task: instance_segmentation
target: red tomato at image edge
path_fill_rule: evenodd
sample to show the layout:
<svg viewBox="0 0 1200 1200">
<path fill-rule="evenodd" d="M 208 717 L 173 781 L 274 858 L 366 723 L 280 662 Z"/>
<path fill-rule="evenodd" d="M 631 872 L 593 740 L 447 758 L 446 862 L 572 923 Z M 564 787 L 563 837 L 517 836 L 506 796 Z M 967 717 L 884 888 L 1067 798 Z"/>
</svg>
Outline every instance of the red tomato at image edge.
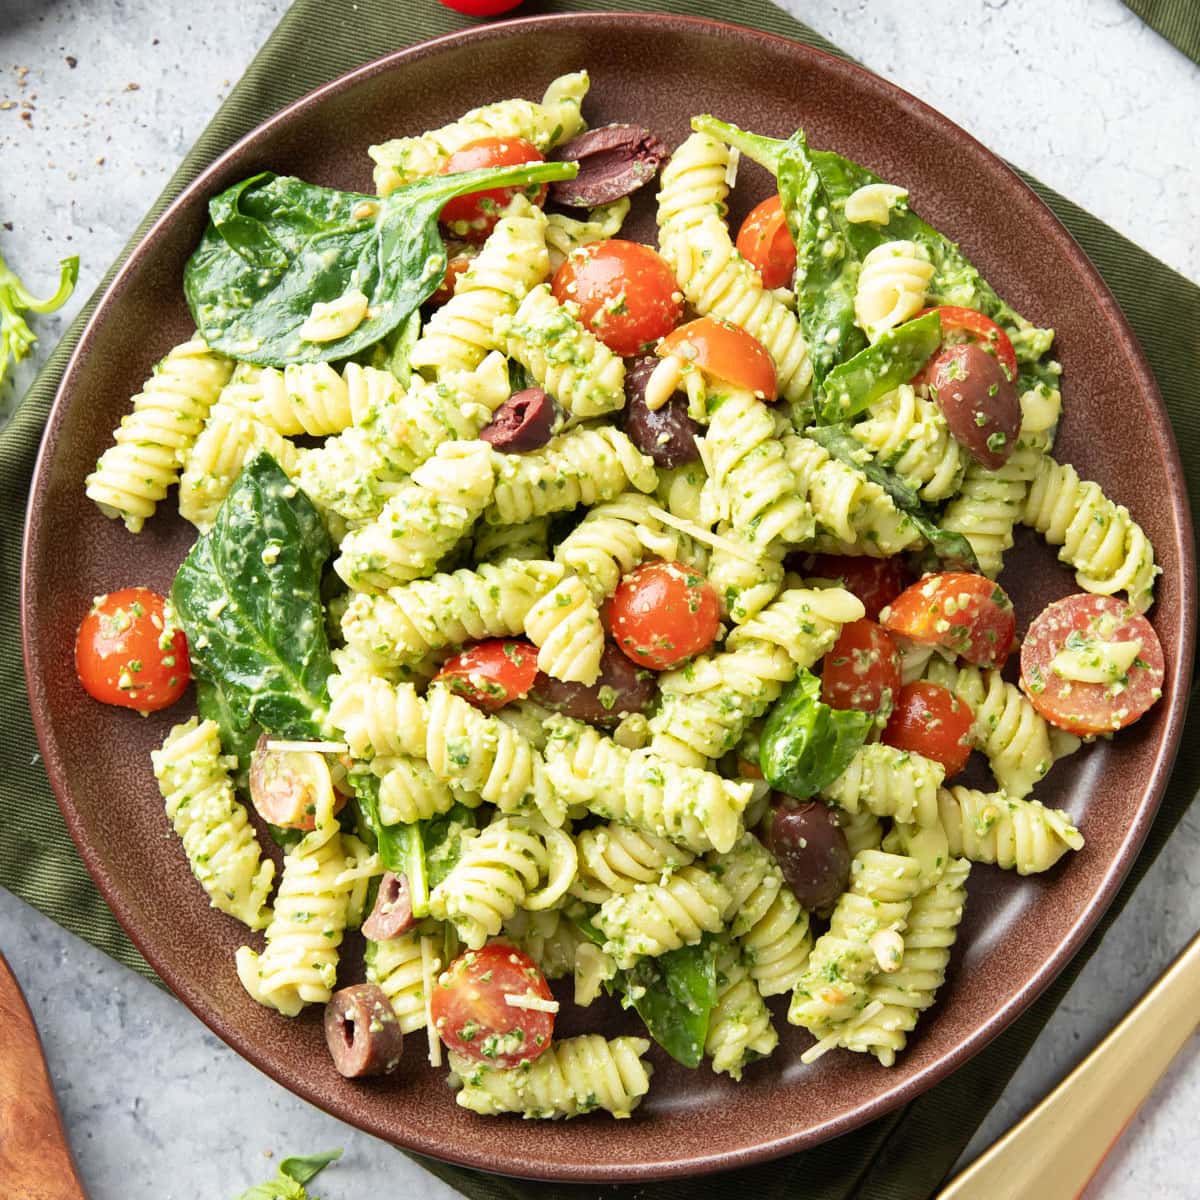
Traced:
<svg viewBox="0 0 1200 1200">
<path fill-rule="evenodd" d="M 554 999 L 543 974 L 528 954 L 507 943 L 494 941 L 477 950 L 466 950 L 437 978 L 429 1003 L 435 1030 L 450 1050 L 469 1059 L 499 1068 L 511 1068 L 538 1057 L 552 1044 L 555 1013 L 508 1004 L 504 996 L 529 996 L 548 1001 Z"/>
<path fill-rule="evenodd" d="M 164 597 L 145 587 L 122 589 L 97 597 L 78 629 L 75 648 L 76 671 L 83 687 L 95 700 L 145 713 L 162 709 L 174 704 L 186 690 L 191 677 L 187 640 L 181 628 L 167 632 Z"/>
<path fill-rule="evenodd" d="M 464 15 L 476 17 L 490 17 L 504 14 L 517 8 L 523 0 L 438 0 L 446 8 Z"/>
<path fill-rule="evenodd" d="M 635 664 L 657 670 L 671 669 L 710 647 L 716 639 L 720 620 L 720 606 L 716 591 L 703 576 L 676 563 L 652 562 L 637 568 L 622 579 L 608 607 L 612 633 L 619 648 Z"/>
</svg>

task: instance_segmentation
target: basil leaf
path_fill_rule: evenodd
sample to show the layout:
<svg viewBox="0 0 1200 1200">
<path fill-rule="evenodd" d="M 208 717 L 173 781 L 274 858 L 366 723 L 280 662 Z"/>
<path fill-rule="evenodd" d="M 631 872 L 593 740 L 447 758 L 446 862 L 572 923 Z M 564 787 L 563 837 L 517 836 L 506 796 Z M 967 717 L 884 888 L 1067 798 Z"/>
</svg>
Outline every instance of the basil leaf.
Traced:
<svg viewBox="0 0 1200 1200">
<path fill-rule="evenodd" d="M 275 1179 L 251 1188 L 241 1194 L 236 1200 L 310 1200 L 305 1185 L 318 1175 L 324 1168 L 342 1156 L 342 1149 L 306 1156 L 295 1156 L 284 1159 L 280 1164 Z"/>
<path fill-rule="evenodd" d="M 836 710 L 820 700 L 821 681 L 808 670 L 802 670 L 768 712 L 761 737 L 759 765 L 764 777 L 773 788 L 795 798 L 804 799 L 814 795 L 842 774 L 863 744 L 873 724 L 873 715 L 856 710 Z"/>
<path fill-rule="evenodd" d="M 506 186 L 528 187 L 575 176 L 577 163 L 539 162 L 417 179 L 384 198 L 340 191 L 265 172 L 236 184 L 210 201 L 210 224 L 184 270 L 185 295 L 199 331 L 214 350 L 260 365 L 280 367 L 293 363 L 344 359 L 376 343 L 397 327 L 435 291 L 443 276 L 448 256 L 438 230 L 438 217 L 448 199 L 483 189 Z M 355 289 L 367 297 L 367 316 L 344 336 L 327 342 L 305 341 L 300 331 L 316 303 L 332 303 Z"/>
<path fill-rule="evenodd" d="M 859 352 L 866 344 L 865 334 L 856 326 L 854 300 L 861 265 L 847 235 L 845 218 L 830 202 L 811 159 L 803 131 L 798 129 L 780 150 L 777 177 L 782 206 L 797 252 L 795 287 L 798 319 L 811 353 L 814 394 L 819 394 L 828 373 L 840 362 Z"/>
<path fill-rule="evenodd" d="M 624 976 L 625 1003 L 635 1008 L 653 1038 L 677 1061 L 694 1069 L 702 1060 L 711 1014 L 717 998 L 716 963 L 717 942 L 706 936 L 699 944 L 680 948 L 657 957 L 640 959 Z"/>
<path fill-rule="evenodd" d="M 247 787 L 250 758 L 263 729 L 252 719 L 247 709 L 233 705 L 215 680 L 198 676 L 196 680 L 197 711 L 201 719 L 211 719 L 218 725 L 221 747 L 224 754 L 237 756 L 238 768 L 235 779 L 238 787 L 243 790 Z"/>
<path fill-rule="evenodd" d="M 333 671 L 320 596 L 320 573 L 332 547 L 312 502 L 291 483 L 268 453 L 260 452 L 243 469 L 208 532 L 201 535 L 178 570 L 171 592 L 172 604 L 187 636 L 194 674 L 217 685 L 229 706 L 278 737 L 303 739 L 324 737 L 328 702 L 327 680 Z"/>
<path fill-rule="evenodd" d="M 804 434 L 822 445 L 833 457 L 863 474 L 871 481 L 879 485 L 908 516 L 926 542 L 934 560 L 943 568 L 980 573 L 979 563 L 969 542 L 960 534 L 945 530 L 938 526 L 915 492 L 895 474 L 870 457 L 869 452 L 849 434 L 843 426 L 825 425 L 808 428 Z"/>
<path fill-rule="evenodd" d="M 847 421 L 858 415 L 887 393 L 911 379 L 937 350 L 942 341 L 941 317 L 935 310 L 884 332 L 877 341 L 831 369 L 825 379 L 819 406 L 819 419 L 826 424 Z"/>
<path fill-rule="evenodd" d="M 426 858 L 428 879 L 430 888 L 436 887 L 448 874 L 461 857 L 465 832 L 478 828 L 479 822 L 478 810 L 468 808 L 461 804 L 456 804 L 448 811 L 424 822 L 423 836 Z"/>
</svg>

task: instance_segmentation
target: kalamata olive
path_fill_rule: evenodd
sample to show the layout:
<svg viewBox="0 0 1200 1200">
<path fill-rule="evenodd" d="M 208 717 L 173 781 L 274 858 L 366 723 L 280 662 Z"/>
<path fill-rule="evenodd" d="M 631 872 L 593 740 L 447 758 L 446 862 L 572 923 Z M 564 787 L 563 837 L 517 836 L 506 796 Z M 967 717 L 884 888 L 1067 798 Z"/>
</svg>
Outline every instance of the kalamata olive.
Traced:
<svg viewBox="0 0 1200 1200">
<path fill-rule="evenodd" d="M 636 191 L 653 178 L 669 153 L 667 146 L 649 130 L 629 124 L 611 124 L 585 132 L 561 147 L 555 156 L 560 160 L 579 162 L 579 172 L 574 179 L 554 182 L 550 186 L 550 197 L 558 203 L 573 207 L 590 207 L 611 202 Z"/>
<path fill-rule="evenodd" d="M 849 885 L 851 856 L 844 833 L 837 824 L 835 813 L 823 804 L 815 802 L 799 805 L 785 801 L 774 808 L 767 833 L 767 844 L 779 863 L 785 879 L 801 905 L 806 909 L 819 910 L 829 908 Z"/>
<path fill-rule="evenodd" d="M 325 1007 L 324 1028 L 327 1043 L 336 1068 L 344 1077 L 355 1078 L 390 1073 L 399 1063 L 403 1047 L 403 1032 L 385 993 L 375 983 L 363 983 L 343 988 L 335 992 Z"/>
<path fill-rule="evenodd" d="M 700 458 L 695 438 L 700 432 L 700 426 L 688 416 L 686 395 L 678 391 L 660 408 L 652 411 L 645 403 L 645 390 L 648 379 L 661 360 L 651 355 L 635 360 L 627 366 L 625 381 L 626 404 L 622 419 L 625 432 L 639 449 L 650 456 L 658 467 L 672 468 Z"/>
<path fill-rule="evenodd" d="M 944 348 L 933 362 L 930 373 L 930 388 L 945 417 L 950 432 L 981 465 L 995 470 L 1005 463 L 1015 448 L 1021 421 L 1020 404 L 1015 386 L 996 357 L 975 342 Z"/>
<path fill-rule="evenodd" d="M 556 416 L 554 402 L 542 388 L 530 387 L 511 395 L 496 411 L 491 422 L 481 431 L 479 438 L 503 453 L 518 453 L 533 450 L 545 445 L 551 439 Z"/>
<path fill-rule="evenodd" d="M 405 875 L 387 871 L 381 879 L 375 904 L 371 913 L 363 924 L 362 929 L 363 935 L 374 941 L 382 941 L 399 936 L 412 928 L 415 923 L 408 880 Z"/>
<path fill-rule="evenodd" d="M 658 693 L 654 673 L 637 667 L 613 644 L 607 643 L 601 661 L 601 672 L 596 682 L 589 686 L 557 680 L 539 672 L 531 693 L 532 698 L 550 709 L 603 728 L 615 727 L 625 715 L 647 711 Z"/>
</svg>

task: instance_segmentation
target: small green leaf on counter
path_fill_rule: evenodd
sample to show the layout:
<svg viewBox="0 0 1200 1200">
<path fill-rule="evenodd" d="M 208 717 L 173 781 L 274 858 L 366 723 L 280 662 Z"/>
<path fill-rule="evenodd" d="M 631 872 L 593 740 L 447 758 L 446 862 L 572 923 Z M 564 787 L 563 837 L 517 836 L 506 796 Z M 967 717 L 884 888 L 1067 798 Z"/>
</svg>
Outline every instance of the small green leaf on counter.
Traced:
<svg viewBox="0 0 1200 1200">
<path fill-rule="evenodd" d="M 760 767 L 766 780 L 774 789 L 799 799 L 805 799 L 817 793 L 841 774 L 864 743 L 873 725 L 873 715 L 861 711 L 834 709 L 820 700 L 821 682 L 808 670 L 802 670 L 768 712 L 760 740 Z"/>
<path fill-rule="evenodd" d="M 48 314 L 60 308 L 69 298 L 73 292 L 78 275 L 79 261 L 76 256 L 61 260 L 59 285 L 54 294 L 44 301 L 36 299 L 0 256 L 0 385 L 4 384 L 10 360 L 17 364 L 26 357 L 38 339 L 21 313 Z"/>
<path fill-rule="evenodd" d="M 240 1194 L 235 1200 L 319 1200 L 316 1196 L 310 1197 L 305 1186 L 327 1166 L 341 1157 L 343 1150 L 336 1150 L 305 1156 L 286 1157 L 280 1164 L 275 1179 L 255 1186 Z"/>
</svg>

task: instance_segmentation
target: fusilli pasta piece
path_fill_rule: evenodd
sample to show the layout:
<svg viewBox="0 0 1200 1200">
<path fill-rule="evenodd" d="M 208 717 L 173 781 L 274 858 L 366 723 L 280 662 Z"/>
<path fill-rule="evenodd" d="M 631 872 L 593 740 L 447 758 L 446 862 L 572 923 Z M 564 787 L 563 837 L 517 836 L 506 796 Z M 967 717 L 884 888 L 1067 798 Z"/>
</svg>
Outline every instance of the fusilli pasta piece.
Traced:
<svg viewBox="0 0 1200 1200">
<path fill-rule="evenodd" d="M 559 304 L 546 283 L 529 290 L 510 319 L 499 319 L 495 330 L 503 336 L 507 355 L 527 368 L 536 383 L 546 391 L 574 421 L 582 421 L 620 410 L 625 404 L 623 361 L 579 322 L 577 306 Z"/>
<path fill-rule="evenodd" d="M 211 352 L 199 336 L 170 350 L 132 401 L 133 407 L 113 433 L 114 444 L 104 451 L 86 482 L 86 494 L 107 518 L 121 518 L 129 531 L 139 533 L 171 485 L 177 482 L 184 458 L 199 435 L 210 410 L 233 372 L 233 362 Z"/>
<path fill-rule="evenodd" d="M 924 248 L 911 241 L 888 241 L 875 246 L 863 259 L 854 299 L 856 322 L 867 334 L 871 342 L 877 341 L 881 334 L 915 316 L 925 305 L 928 286 L 934 274 L 934 268 Z"/>
<path fill-rule="evenodd" d="M 504 923 L 501 936 L 511 941 L 530 956 L 549 980 L 573 976 L 577 949 L 586 940 L 575 924 L 559 908 L 534 912 L 519 910 Z"/>
<path fill-rule="evenodd" d="M 646 557 L 648 541 L 655 546 L 654 556 L 672 560 L 677 558 L 682 535 L 668 528 L 651 514 L 655 506 L 653 499 L 635 492 L 628 492 L 611 501 L 589 509 L 582 521 L 558 544 L 554 559 L 578 575 L 598 603 L 612 594 L 623 576 L 633 570 Z"/>
<path fill-rule="evenodd" d="M 1009 798 L 1003 792 L 985 793 L 962 786 L 941 789 L 938 797 L 941 820 L 949 839 L 950 853 L 977 862 L 988 863 L 1026 875 L 1048 870 L 1069 850 L 1080 850 L 1085 841 L 1066 812 L 1045 808 L 1039 801 Z"/>
<path fill-rule="evenodd" d="M 842 829 L 852 858 L 857 856 L 862 850 L 879 848 L 883 839 L 883 833 L 880 819 L 867 809 L 862 809 L 855 814 L 839 809 L 836 813 L 838 826 Z"/>
<path fill-rule="evenodd" d="M 900 822 L 931 826 L 938 821 L 937 792 L 946 772 L 940 763 L 913 752 L 908 752 L 880 743 L 863 745 L 844 772 L 821 792 L 822 798 L 853 814 L 865 810 L 879 817 L 891 817 Z"/>
<path fill-rule="evenodd" d="M 558 1040 L 536 1058 L 519 1067 L 507 1070 L 491 1067 L 450 1054 L 450 1067 L 462 1084 L 456 1098 L 459 1105 L 483 1116 L 517 1112 L 528 1118 L 569 1118 L 604 1109 L 619 1118 L 628 1118 L 648 1091 L 652 1066 L 641 1058 L 649 1048 L 648 1040 L 634 1037 L 618 1037 L 609 1041 L 596 1034 Z"/>
<path fill-rule="evenodd" d="M 424 756 L 426 727 L 424 706 L 412 683 L 394 683 L 382 677 L 366 672 L 347 673 L 344 654 L 338 657 L 339 672 L 329 679 L 331 725 L 342 732 L 352 757 L 363 761 L 372 757 Z"/>
<path fill-rule="evenodd" d="M 579 872 L 571 890 L 574 895 L 590 903 L 602 903 L 612 895 L 627 893 L 637 884 L 660 881 L 671 872 L 691 863 L 695 855 L 665 838 L 615 821 L 582 831 L 575 838 L 579 862 Z"/>
<path fill-rule="evenodd" d="M 721 541 L 713 545 L 708 566 L 708 579 L 720 598 L 722 615 L 734 624 L 742 624 L 756 616 L 778 596 L 783 587 L 785 574 L 783 564 L 785 546 L 779 543 L 756 549 L 730 526 L 723 524 L 716 529 Z"/>
<path fill-rule="evenodd" d="M 384 825 L 409 824 L 447 812 L 457 803 L 476 808 L 481 802 L 481 798 L 466 790 L 452 787 L 436 775 L 424 759 L 400 755 L 395 757 L 378 756 L 371 760 L 368 768 L 379 780 L 379 818 Z"/>
<path fill-rule="evenodd" d="M 253 417 L 281 435 L 325 436 L 341 432 L 352 423 L 350 392 L 344 378 L 328 363 L 289 364 L 283 371 L 274 368 L 252 369 L 231 387 L 236 399 L 245 406 Z"/>
<path fill-rule="evenodd" d="M 578 577 L 572 576 L 565 579 L 532 606 L 525 618 L 525 633 L 539 649 L 537 660 L 539 669 L 554 679 L 591 685 L 600 677 L 601 660 L 605 646 L 605 633 L 598 610 L 587 587 Z"/>
<path fill-rule="evenodd" d="M 740 1080 L 745 1066 L 772 1053 L 778 1044 L 778 1035 L 771 1021 L 771 1014 L 751 979 L 742 955 L 735 944 L 724 940 L 719 947 L 716 960 L 717 998 L 710 1016 L 704 1051 L 711 1058 L 713 1070 Z"/>
<path fill-rule="evenodd" d="M 271 916 L 268 900 L 276 865 L 263 855 L 244 806 L 237 800 L 229 766 L 237 760 L 222 758 L 218 727 L 214 721 L 193 719 L 173 727 L 160 749 L 151 753 L 154 772 L 166 804 L 166 813 L 182 843 L 192 870 L 214 907 L 237 918 L 253 929 L 265 928 Z"/>
<path fill-rule="evenodd" d="M 380 942 L 368 940 L 365 955 L 366 978 L 381 988 L 387 997 L 403 1033 L 407 1034 L 426 1028 L 427 1012 L 422 955 L 422 940 L 427 939 L 436 950 L 433 956 L 432 971 L 436 975 L 446 965 L 442 958 L 444 942 L 443 927 L 427 921 L 405 934 Z"/>
<path fill-rule="evenodd" d="M 547 215 L 546 241 L 549 252 L 551 272 L 555 272 L 572 250 L 600 241 L 608 240 L 617 236 L 630 208 L 630 198 L 622 197 L 614 201 L 591 209 L 586 220 L 573 218 L 562 213 L 552 213 Z"/>
</svg>

